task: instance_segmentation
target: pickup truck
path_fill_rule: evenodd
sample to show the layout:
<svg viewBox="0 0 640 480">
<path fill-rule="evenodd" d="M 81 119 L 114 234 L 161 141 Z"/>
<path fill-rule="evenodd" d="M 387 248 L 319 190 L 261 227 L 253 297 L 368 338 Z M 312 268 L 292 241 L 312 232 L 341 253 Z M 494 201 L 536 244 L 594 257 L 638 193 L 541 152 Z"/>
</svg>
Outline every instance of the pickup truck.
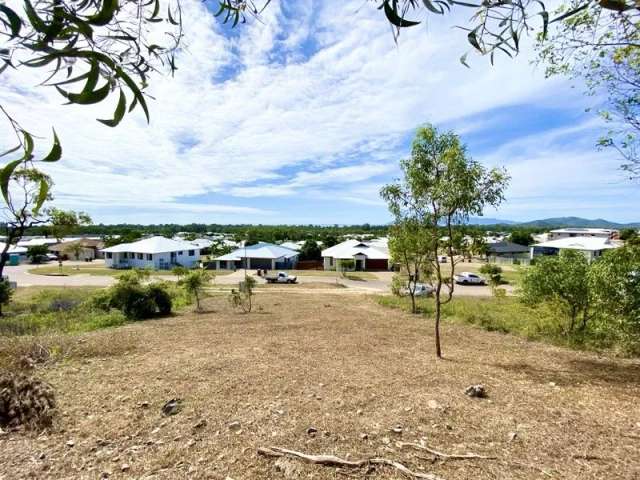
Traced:
<svg viewBox="0 0 640 480">
<path fill-rule="evenodd" d="M 288 275 L 286 272 L 279 272 L 276 274 L 269 274 L 264 277 L 267 283 L 282 283 L 293 284 L 297 282 L 297 277 Z"/>
</svg>

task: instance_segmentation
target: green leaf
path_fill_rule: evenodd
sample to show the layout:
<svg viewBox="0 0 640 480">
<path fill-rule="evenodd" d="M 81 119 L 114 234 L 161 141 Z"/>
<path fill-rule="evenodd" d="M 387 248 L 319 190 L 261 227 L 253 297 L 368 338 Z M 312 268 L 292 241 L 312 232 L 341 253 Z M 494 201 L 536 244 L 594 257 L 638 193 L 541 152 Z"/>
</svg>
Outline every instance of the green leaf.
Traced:
<svg viewBox="0 0 640 480">
<path fill-rule="evenodd" d="M 118 0 L 103 0 L 102 5 L 100 11 L 96 14 L 88 17 L 87 20 L 90 24 L 101 26 L 107 25 L 113 18 L 115 13 L 118 8 Z"/>
<path fill-rule="evenodd" d="M 40 186 L 37 198 L 36 199 L 32 213 L 33 217 L 37 216 L 41 208 L 46 200 L 48 196 L 49 190 L 49 183 L 44 179 L 40 179 Z"/>
<path fill-rule="evenodd" d="M 170 7 L 170 5 L 167 10 L 168 10 L 168 20 L 171 24 L 175 25 L 179 25 L 180 23 L 173 18 Z"/>
<path fill-rule="evenodd" d="M 542 40 L 545 40 L 547 36 L 548 31 L 549 19 L 549 15 L 547 11 L 543 11 L 539 13 L 541 16 L 543 20 L 543 25 Z"/>
<path fill-rule="evenodd" d="M 4 198 L 6 204 L 9 205 L 9 183 L 12 175 L 15 170 L 23 161 L 23 159 L 19 159 L 11 162 L 6 165 L 0 171 L 0 189 Z"/>
<path fill-rule="evenodd" d="M 18 15 L 14 11 L 4 4 L 0 4 L 0 12 L 4 13 L 9 21 L 11 32 L 11 38 L 15 38 L 19 35 L 22 25 L 22 21 Z"/>
<path fill-rule="evenodd" d="M 428 10 L 436 14 L 440 14 L 440 15 L 444 14 L 444 10 L 442 6 L 441 5 L 439 9 L 429 0 L 423 0 L 423 3 Z"/>
<path fill-rule="evenodd" d="M 460 57 L 460 61 L 465 67 L 470 68 L 470 67 L 467 62 L 468 51 L 465 54 Z"/>
<path fill-rule="evenodd" d="M 29 0 L 24 0 L 25 7 L 25 11 L 29 20 L 29 21 L 35 30 L 41 33 L 46 33 L 48 28 L 46 22 L 41 19 L 37 14 L 33 6 Z"/>
<path fill-rule="evenodd" d="M 150 117 L 147 105 L 143 95 L 136 83 L 120 68 L 116 67 L 115 71 L 116 71 L 117 76 L 121 78 L 133 93 L 136 101 L 140 104 L 145 114 L 148 123 L 150 121 Z"/>
<path fill-rule="evenodd" d="M 469 43 L 475 48 L 482 53 L 484 53 L 478 41 L 477 36 L 475 30 L 473 30 L 467 35 Z"/>
<path fill-rule="evenodd" d="M 24 155 L 22 159 L 23 160 L 29 160 L 33 157 L 34 144 L 32 136 L 27 132 L 23 130 L 22 132 L 24 139 Z"/>
<path fill-rule="evenodd" d="M 120 90 L 120 94 L 118 103 L 114 113 L 114 119 L 98 119 L 98 121 L 108 126 L 112 127 L 116 127 L 121 121 L 124 116 L 126 108 L 126 97 L 121 88 Z"/>
<path fill-rule="evenodd" d="M 84 105 L 95 104 L 100 102 L 104 100 L 108 95 L 110 91 L 111 86 L 108 81 L 104 86 L 99 88 L 99 89 L 87 92 L 84 91 L 78 94 L 75 93 L 65 92 L 58 87 L 55 87 L 72 103 Z"/>
<path fill-rule="evenodd" d="M 61 157 L 62 153 L 62 149 L 56 132 L 53 128 L 54 142 L 51 151 L 41 160 L 44 162 L 54 162 L 58 161 Z"/>
<path fill-rule="evenodd" d="M 420 24 L 420 22 L 412 21 L 407 20 L 399 16 L 395 8 L 389 4 L 389 0 L 385 0 L 383 4 L 384 11 L 387 18 L 390 23 L 395 26 L 401 28 L 414 26 Z"/>
</svg>

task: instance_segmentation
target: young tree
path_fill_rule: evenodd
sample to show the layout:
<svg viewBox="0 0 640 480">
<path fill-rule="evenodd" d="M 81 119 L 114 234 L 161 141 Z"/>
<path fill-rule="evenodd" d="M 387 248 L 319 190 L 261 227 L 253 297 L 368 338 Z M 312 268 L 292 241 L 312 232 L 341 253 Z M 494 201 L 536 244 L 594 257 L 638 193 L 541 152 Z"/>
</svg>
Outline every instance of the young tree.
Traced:
<svg viewBox="0 0 640 480">
<path fill-rule="evenodd" d="M 620 329 L 628 333 L 640 334 L 640 245 L 636 246 L 628 246 L 610 250 L 591 265 L 588 277 L 593 309 L 601 316 L 618 323 Z"/>
<path fill-rule="evenodd" d="M 431 263 L 434 274 L 435 300 L 435 340 L 437 357 L 441 358 L 440 324 L 442 305 L 451 301 L 455 283 L 453 279 L 457 261 L 454 255 L 454 226 L 461 224 L 472 215 L 480 215 L 487 205 L 498 206 L 504 198 L 503 193 L 508 180 L 506 172 L 500 169 L 487 169 L 467 156 L 466 148 L 460 141 L 459 137 L 452 132 L 441 133 L 433 126 L 427 125 L 419 128 L 412 145 L 411 158 L 402 160 L 400 164 L 404 178 L 383 188 L 381 194 L 386 201 L 397 225 L 409 221 L 418 225 L 424 236 L 425 254 Z M 437 257 L 441 251 L 447 252 L 450 267 L 446 272 Z"/>
<path fill-rule="evenodd" d="M 78 227 L 86 225 L 91 225 L 92 221 L 91 217 L 86 212 L 76 212 L 71 210 L 67 211 L 56 208 L 48 208 L 47 213 L 50 224 L 48 229 L 51 234 L 58 242 L 62 242 L 65 237 L 72 235 L 78 230 Z"/>
<path fill-rule="evenodd" d="M 300 256 L 301 260 L 321 260 L 321 250 L 318 245 L 317 241 L 311 239 L 307 239 L 303 245 L 300 251 Z"/>
<path fill-rule="evenodd" d="M 250 313 L 252 309 L 252 303 L 253 289 L 256 285 L 256 281 L 253 277 L 246 275 L 243 281 L 239 282 L 238 290 L 232 289 L 229 299 L 230 302 L 233 307 L 242 309 L 243 313 Z"/>
<path fill-rule="evenodd" d="M 579 318 L 582 318 L 581 329 L 586 327 L 590 311 L 590 292 L 588 279 L 589 263 L 583 254 L 574 250 L 563 250 L 557 256 L 537 257 L 534 265 L 525 270 L 522 280 L 522 300 L 529 305 L 535 305 L 541 302 L 549 302 L 559 305 L 571 321 L 566 332 L 573 333 Z"/>
<path fill-rule="evenodd" d="M 46 256 L 49 251 L 47 245 L 30 245 L 27 250 L 27 256 L 31 261 L 33 263 L 40 263 L 42 258 Z"/>
<path fill-rule="evenodd" d="M 400 274 L 406 274 L 408 278 L 406 285 L 406 289 L 411 299 L 412 313 L 418 313 L 415 298 L 415 294 L 418 284 L 423 281 L 430 280 L 430 268 L 432 264 L 429 257 L 430 253 L 428 239 L 423 228 L 413 219 L 404 219 L 397 222 L 391 228 L 389 234 L 389 251 L 393 262 L 400 265 L 401 270 Z"/>
<path fill-rule="evenodd" d="M 189 296 L 195 299 L 196 303 L 196 309 L 198 312 L 202 311 L 201 306 L 201 300 L 203 296 L 204 290 L 209 284 L 212 278 L 212 274 L 205 270 L 192 270 L 185 272 L 179 282 L 179 283 L 185 290 Z"/>
<path fill-rule="evenodd" d="M 5 265 L 9 258 L 8 249 L 21 238 L 27 228 L 44 223 L 47 219 L 42 211 L 43 204 L 51 198 L 50 190 L 52 183 L 50 177 L 34 168 L 30 160 L 15 163 L 11 163 L 0 171 L 0 187 L 6 204 L 2 209 L 3 225 L 5 240 L 3 248 L 0 254 L 0 278 L 2 278 Z"/>
<path fill-rule="evenodd" d="M 73 257 L 73 259 L 77 261 L 80 257 L 83 251 L 83 247 L 81 243 L 82 242 L 73 242 L 71 243 L 65 247 L 64 252 L 69 255 Z"/>
</svg>

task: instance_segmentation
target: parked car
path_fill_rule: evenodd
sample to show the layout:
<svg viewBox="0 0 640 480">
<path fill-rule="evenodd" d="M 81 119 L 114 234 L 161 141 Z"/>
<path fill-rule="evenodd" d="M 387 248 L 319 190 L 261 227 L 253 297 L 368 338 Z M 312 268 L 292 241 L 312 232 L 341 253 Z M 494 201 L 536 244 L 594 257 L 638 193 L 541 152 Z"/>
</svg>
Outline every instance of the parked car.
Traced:
<svg viewBox="0 0 640 480">
<path fill-rule="evenodd" d="M 265 280 L 269 283 L 282 283 L 293 284 L 297 282 L 297 277 L 288 275 L 286 272 L 278 272 L 277 275 L 270 274 L 265 276 Z"/>
<path fill-rule="evenodd" d="M 461 272 L 461 273 L 454 275 L 454 280 L 457 284 L 470 285 L 483 285 L 487 282 L 483 277 L 471 272 Z"/>
<path fill-rule="evenodd" d="M 442 256 L 438 256 L 438 262 L 441 263 L 447 263 L 448 261 L 448 257 L 445 255 L 440 255 Z"/>
<path fill-rule="evenodd" d="M 414 296 L 430 296 L 434 292 L 434 288 L 430 285 L 417 283 L 415 287 L 415 291 Z M 408 287 L 405 287 L 400 290 L 401 295 L 409 295 L 409 291 Z"/>
</svg>

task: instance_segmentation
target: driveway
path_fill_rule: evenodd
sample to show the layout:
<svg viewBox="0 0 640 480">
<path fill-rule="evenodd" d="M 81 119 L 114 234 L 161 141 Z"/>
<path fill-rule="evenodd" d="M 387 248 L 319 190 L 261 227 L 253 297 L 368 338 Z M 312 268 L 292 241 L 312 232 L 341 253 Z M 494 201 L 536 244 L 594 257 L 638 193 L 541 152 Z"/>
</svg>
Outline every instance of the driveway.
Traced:
<svg viewBox="0 0 640 480">
<path fill-rule="evenodd" d="M 61 287 L 68 286 L 107 286 L 112 285 L 116 280 L 110 276 L 101 276 L 85 274 L 62 276 L 31 274 L 27 271 L 37 267 L 37 265 L 27 264 L 22 264 L 17 266 L 6 266 L 3 273 L 8 276 L 11 281 L 15 281 L 19 287 L 38 286 L 57 286 Z M 65 262 L 65 265 L 74 265 L 74 262 Z M 84 264 L 83 261 L 78 263 Z"/>
</svg>

